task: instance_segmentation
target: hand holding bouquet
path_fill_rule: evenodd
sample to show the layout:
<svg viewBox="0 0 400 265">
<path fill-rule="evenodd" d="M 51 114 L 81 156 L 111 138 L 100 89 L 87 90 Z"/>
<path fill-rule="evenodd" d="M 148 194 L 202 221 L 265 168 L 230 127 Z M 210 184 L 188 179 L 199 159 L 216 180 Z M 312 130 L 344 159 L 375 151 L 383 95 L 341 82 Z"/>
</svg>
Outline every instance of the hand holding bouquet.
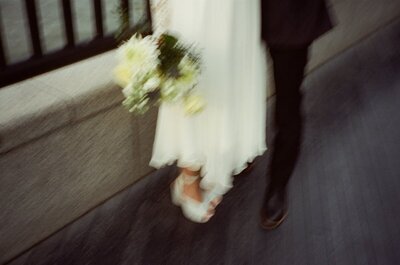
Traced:
<svg viewBox="0 0 400 265">
<path fill-rule="evenodd" d="M 116 83 L 124 89 L 122 91 L 125 97 L 123 104 L 130 112 L 141 114 L 145 113 L 150 107 L 151 103 L 169 102 L 182 103 L 187 114 L 194 114 L 203 110 L 204 106 L 203 98 L 196 94 L 195 88 L 197 84 L 200 73 L 200 59 L 195 53 L 193 49 L 182 44 L 173 36 L 165 34 L 156 39 L 152 36 L 143 37 L 135 35 L 117 49 L 118 64 L 114 71 L 114 78 Z"/>
</svg>

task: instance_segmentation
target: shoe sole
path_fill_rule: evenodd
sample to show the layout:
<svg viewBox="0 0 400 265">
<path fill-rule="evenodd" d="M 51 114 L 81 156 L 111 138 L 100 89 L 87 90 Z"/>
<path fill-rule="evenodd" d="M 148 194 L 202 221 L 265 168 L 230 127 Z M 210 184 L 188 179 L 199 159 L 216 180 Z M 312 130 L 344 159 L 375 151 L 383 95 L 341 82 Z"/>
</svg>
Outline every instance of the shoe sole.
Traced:
<svg viewBox="0 0 400 265">
<path fill-rule="evenodd" d="M 180 207 L 181 205 L 181 199 L 175 194 L 177 194 L 175 185 L 175 181 L 173 181 L 170 185 L 171 196 L 171 200 L 174 205 Z"/>
</svg>

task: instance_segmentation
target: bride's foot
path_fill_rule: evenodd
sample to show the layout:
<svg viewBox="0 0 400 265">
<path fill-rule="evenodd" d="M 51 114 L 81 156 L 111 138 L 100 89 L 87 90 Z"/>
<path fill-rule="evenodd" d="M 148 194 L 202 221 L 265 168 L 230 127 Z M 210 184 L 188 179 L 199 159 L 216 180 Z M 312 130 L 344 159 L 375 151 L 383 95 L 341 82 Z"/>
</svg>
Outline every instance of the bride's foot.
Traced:
<svg viewBox="0 0 400 265">
<path fill-rule="evenodd" d="M 207 200 L 203 200 L 203 198 L 200 187 L 200 180 L 198 176 L 192 176 L 185 174 L 183 171 L 172 184 L 171 187 L 171 192 L 172 200 L 175 205 L 180 206 L 185 217 L 190 220 L 194 222 L 200 223 L 204 223 L 208 221 L 214 214 L 214 209 Z"/>
<path fill-rule="evenodd" d="M 189 197 L 194 200 L 200 203 L 204 200 L 203 199 L 202 193 L 200 187 L 200 178 L 197 176 L 191 176 L 183 175 L 185 184 L 183 186 L 183 191 L 184 195 Z"/>
</svg>

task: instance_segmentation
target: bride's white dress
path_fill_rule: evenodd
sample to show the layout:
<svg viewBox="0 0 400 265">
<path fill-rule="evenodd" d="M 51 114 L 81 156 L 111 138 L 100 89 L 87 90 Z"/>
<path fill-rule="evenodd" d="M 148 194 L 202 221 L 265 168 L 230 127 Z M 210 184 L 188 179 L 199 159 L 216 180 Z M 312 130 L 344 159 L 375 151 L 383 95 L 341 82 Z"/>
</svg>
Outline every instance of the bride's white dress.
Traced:
<svg viewBox="0 0 400 265">
<path fill-rule="evenodd" d="M 203 68 L 201 79 L 197 89 L 204 98 L 207 105 L 203 112 L 194 116 L 186 116 L 181 105 L 165 104 L 160 105 L 152 157 L 150 165 L 157 168 L 177 162 L 178 166 L 194 169 L 201 169 L 203 187 L 218 187 L 223 193 L 232 187 L 232 175 L 241 172 L 249 161 L 262 154 L 266 149 L 265 139 L 266 115 L 266 70 L 265 55 L 260 36 L 260 0 L 153 0 L 153 7 L 156 11 L 153 17 L 157 31 L 163 31 L 165 28 L 187 42 L 196 44 L 200 48 Z M 166 5 L 161 8 L 159 1 Z M 167 12 L 159 12 L 163 7 Z"/>
</svg>

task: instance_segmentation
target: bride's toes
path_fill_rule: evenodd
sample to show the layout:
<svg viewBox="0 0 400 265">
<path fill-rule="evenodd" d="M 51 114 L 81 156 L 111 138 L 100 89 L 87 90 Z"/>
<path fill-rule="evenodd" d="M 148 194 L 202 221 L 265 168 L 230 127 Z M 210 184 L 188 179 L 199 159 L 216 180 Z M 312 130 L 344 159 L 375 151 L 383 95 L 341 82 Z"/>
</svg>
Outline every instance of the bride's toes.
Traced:
<svg viewBox="0 0 400 265">
<path fill-rule="evenodd" d="M 208 222 L 215 214 L 215 211 L 213 210 L 209 210 L 206 215 L 203 219 L 204 222 Z"/>
<path fill-rule="evenodd" d="M 209 189 L 211 190 L 206 190 L 204 194 L 206 199 L 213 208 L 215 208 L 222 202 L 223 196 L 215 189 Z"/>
<path fill-rule="evenodd" d="M 212 204 L 213 208 L 216 208 L 222 201 L 222 196 L 218 196 L 218 197 L 214 199 L 211 201 L 211 206 Z"/>
</svg>

